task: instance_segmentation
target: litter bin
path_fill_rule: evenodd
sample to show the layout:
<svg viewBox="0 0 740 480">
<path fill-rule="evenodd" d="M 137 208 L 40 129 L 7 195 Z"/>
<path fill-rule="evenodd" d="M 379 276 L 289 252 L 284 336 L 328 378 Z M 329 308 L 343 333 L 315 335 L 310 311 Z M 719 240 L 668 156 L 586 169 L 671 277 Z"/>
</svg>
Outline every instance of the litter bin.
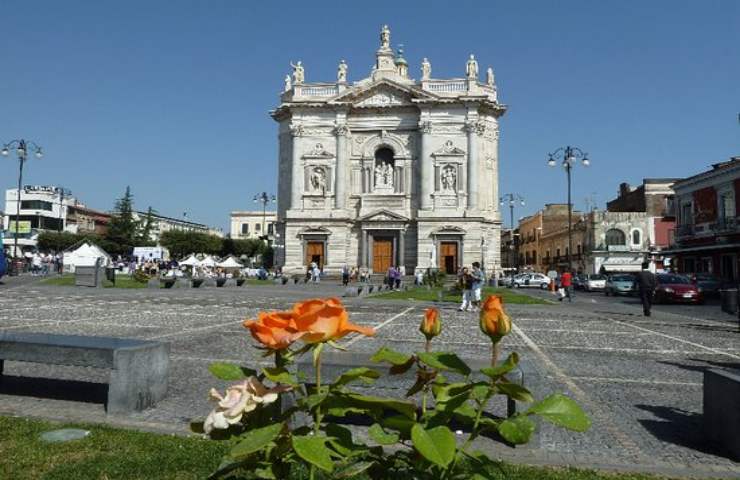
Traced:
<svg viewBox="0 0 740 480">
<path fill-rule="evenodd" d="M 721 307 L 722 311 L 730 314 L 734 314 L 738 313 L 738 289 L 734 288 L 729 289 L 721 289 L 720 291 Z"/>
<path fill-rule="evenodd" d="M 114 267 L 105 267 L 105 275 L 107 280 L 110 281 L 115 285 L 116 273 L 116 268 Z"/>
</svg>

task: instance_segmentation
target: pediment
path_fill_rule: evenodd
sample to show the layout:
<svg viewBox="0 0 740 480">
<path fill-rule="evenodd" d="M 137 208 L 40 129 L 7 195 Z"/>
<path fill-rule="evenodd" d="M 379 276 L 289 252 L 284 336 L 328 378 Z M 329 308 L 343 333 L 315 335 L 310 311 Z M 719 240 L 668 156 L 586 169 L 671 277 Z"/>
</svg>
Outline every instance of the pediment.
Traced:
<svg viewBox="0 0 740 480">
<path fill-rule="evenodd" d="M 458 147 L 456 147 L 452 141 L 448 139 L 442 147 L 436 151 L 431 154 L 434 156 L 458 156 L 465 155 L 466 152 Z"/>
<path fill-rule="evenodd" d="M 369 221 L 376 222 L 407 222 L 409 219 L 406 217 L 395 213 L 385 209 L 382 209 L 359 218 L 358 220 L 365 222 Z"/>
<path fill-rule="evenodd" d="M 325 227 L 321 226 L 315 227 L 307 227 L 299 231 L 298 234 L 299 236 L 312 235 L 331 235 L 331 231 Z"/>
<path fill-rule="evenodd" d="M 445 225 L 431 232 L 433 236 L 434 235 L 443 235 L 448 234 L 464 235 L 466 232 L 466 230 L 458 226 L 452 225 Z"/>
<path fill-rule="evenodd" d="M 414 99 L 436 99 L 437 97 L 426 92 L 410 87 L 396 83 L 386 79 L 384 79 L 367 86 L 351 90 L 335 98 L 332 102 L 349 103 L 356 107 L 387 107 L 412 105 Z"/>
<path fill-rule="evenodd" d="M 335 155 L 327 150 L 322 143 L 316 143 L 312 149 L 307 151 L 303 154 L 301 158 L 327 159 L 334 158 Z"/>
</svg>

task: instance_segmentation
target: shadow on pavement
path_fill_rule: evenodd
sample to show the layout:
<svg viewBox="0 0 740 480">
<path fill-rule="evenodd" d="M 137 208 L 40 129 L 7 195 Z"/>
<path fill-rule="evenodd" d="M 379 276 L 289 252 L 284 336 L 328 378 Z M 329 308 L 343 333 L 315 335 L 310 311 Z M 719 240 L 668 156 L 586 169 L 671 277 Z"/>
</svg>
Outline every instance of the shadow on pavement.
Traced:
<svg viewBox="0 0 740 480">
<path fill-rule="evenodd" d="M 692 449 L 703 453 L 725 458 L 729 458 L 706 443 L 702 430 L 702 414 L 664 406 L 637 404 L 636 407 L 653 415 L 659 419 L 642 419 L 638 420 L 641 425 L 655 437 L 661 441 Z"/>
<path fill-rule="evenodd" d="M 108 390 L 108 384 L 69 380 L 27 377 L 7 375 L 1 375 L 0 380 L 0 394 L 80 402 L 104 404 L 107 402 Z"/>
<path fill-rule="evenodd" d="M 696 372 L 703 372 L 708 369 L 715 368 L 740 371 L 740 362 L 731 362 L 733 361 L 724 362 L 692 358 L 688 358 L 687 361 L 689 361 L 706 364 L 704 365 L 691 365 L 683 363 L 664 361 L 658 361 L 662 364 L 676 367 L 684 370 Z"/>
</svg>

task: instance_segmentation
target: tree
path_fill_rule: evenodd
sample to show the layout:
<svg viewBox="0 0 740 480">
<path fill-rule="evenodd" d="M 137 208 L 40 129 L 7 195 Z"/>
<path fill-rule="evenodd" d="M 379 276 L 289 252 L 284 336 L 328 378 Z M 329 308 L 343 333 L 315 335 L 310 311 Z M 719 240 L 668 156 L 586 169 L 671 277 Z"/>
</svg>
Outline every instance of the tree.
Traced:
<svg viewBox="0 0 740 480">
<path fill-rule="evenodd" d="M 133 199 L 129 186 L 127 186 L 124 196 L 117 200 L 114 208 L 115 212 L 111 218 L 106 239 L 116 246 L 114 253 L 125 254 L 129 253 L 136 244 L 140 227 L 139 222 L 134 218 Z"/>
<path fill-rule="evenodd" d="M 141 227 L 139 232 L 137 246 L 147 246 L 152 244 L 151 235 L 154 225 L 156 221 L 154 218 L 156 211 L 150 206 L 149 206 L 145 217 L 141 223 Z"/>
<path fill-rule="evenodd" d="M 188 254 L 193 253 L 220 254 L 222 251 L 222 240 L 220 237 L 200 232 L 182 231 L 177 231 L 173 230 L 162 233 L 159 243 L 170 251 L 171 255 L 176 258 L 181 258 Z"/>
</svg>

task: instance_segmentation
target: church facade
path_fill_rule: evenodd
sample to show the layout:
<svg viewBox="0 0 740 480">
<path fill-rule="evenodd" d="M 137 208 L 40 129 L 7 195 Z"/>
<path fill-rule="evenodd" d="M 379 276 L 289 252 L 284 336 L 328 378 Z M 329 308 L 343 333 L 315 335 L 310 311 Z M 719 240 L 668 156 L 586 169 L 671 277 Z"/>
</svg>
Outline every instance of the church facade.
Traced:
<svg viewBox="0 0 740 480">
<path fill-rule="evenodd" d="M 507 109 L 499 102 L 492 68 L 488 68 L 483 82 L 479 80 L 478 62 L 472 57 L 465 63 L 465 78 L 432 79 L 430 62 L 425 58 L 421 66 L 421 80 L 411 79 L 402 51 L 392 52 L 388 26 L 382 27 L 375 65 L 367 78 L 350 84 L 347 80 L 348 65 L 341 60 L 334 82 L 306 83 L 303 63 L 293 65 L 293 76 L 286 76 L 280 105 L 270 114 L 279 123 L 278 218 L 277 230 L 282 242 L 275 258 L 285 273 L 301 273 L 314 261 L 327 273 L 338 273 L 344 265 L 365 268 L 372 273 L 385 273 L 391 265 L 403 267 L 408 275 L 418 269 L 437 268 L 450 273 L 475 261 L 481 262 L 489 274 L 500 268 L 500 226 L 498 182 L 499 119 Z"/>
</svg>

